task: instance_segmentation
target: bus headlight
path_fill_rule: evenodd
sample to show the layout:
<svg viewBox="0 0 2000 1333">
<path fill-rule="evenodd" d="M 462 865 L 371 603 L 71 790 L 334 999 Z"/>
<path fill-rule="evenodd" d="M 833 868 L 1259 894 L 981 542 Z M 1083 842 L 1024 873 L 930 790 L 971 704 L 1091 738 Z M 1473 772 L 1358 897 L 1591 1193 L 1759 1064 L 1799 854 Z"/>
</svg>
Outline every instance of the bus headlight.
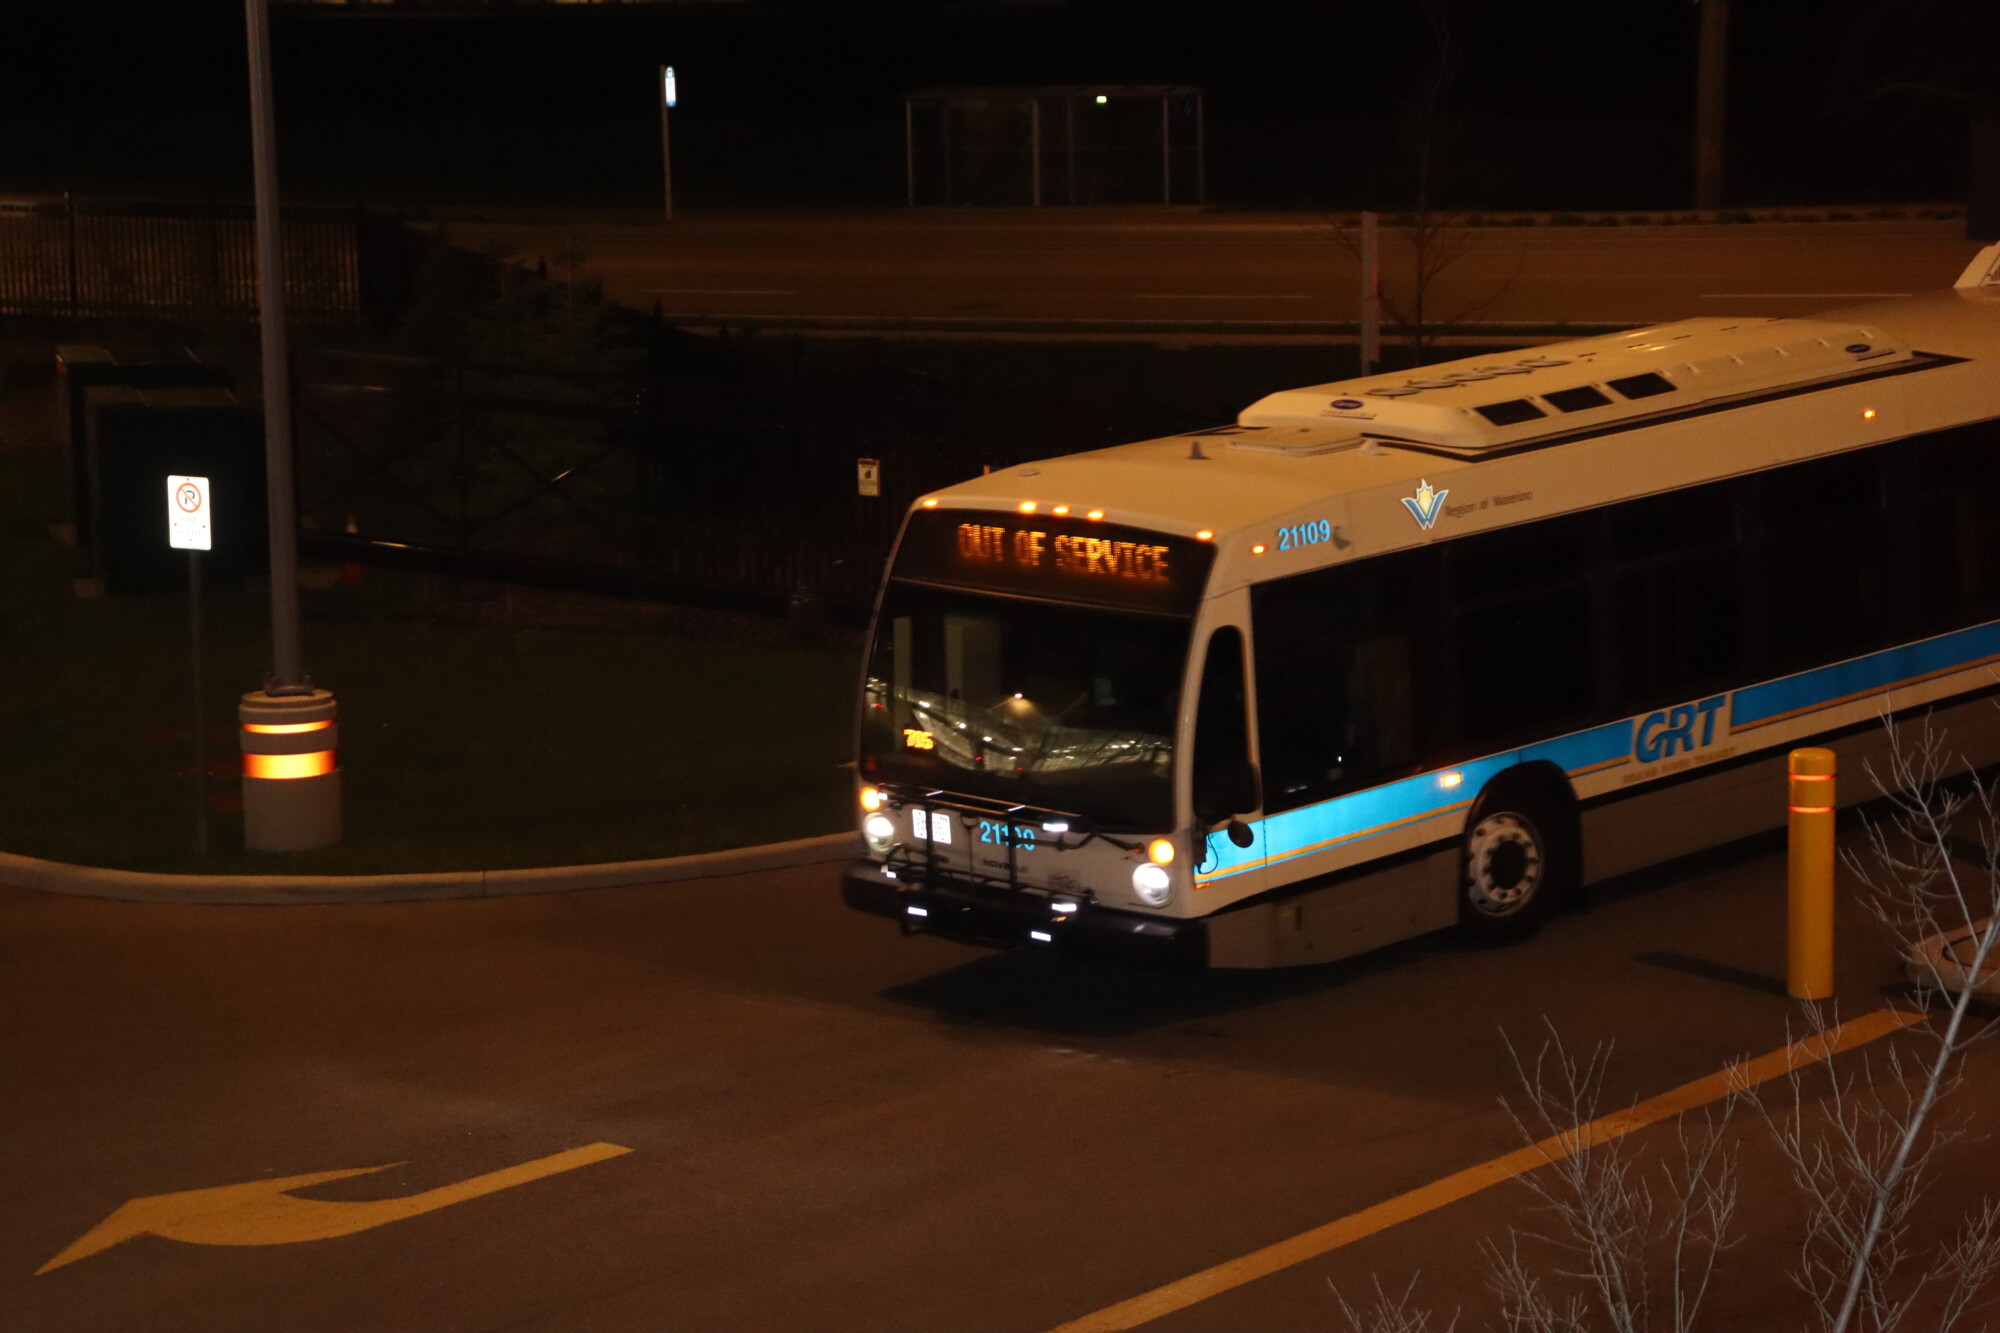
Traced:
<svg viewBox="0 0 2000 1333">
<path fill-rule="evenodd" d="M 870 846 L 877 851 L 886 851 L 897 830 L 894 823 L 887 815 L 879 813 L 870 814 L 863 822 L 862 830 Z"/>
<path fill-rule="evenodd" d="M 1134 868 L 1132 875 L 1132 882 L 1135 893 L 1142 902 L 1153 907 L 1165 906 L 1171 895 L 1171 880 L 1167 871 L 1159 864 L 1145 863 Z"/>
</svg>

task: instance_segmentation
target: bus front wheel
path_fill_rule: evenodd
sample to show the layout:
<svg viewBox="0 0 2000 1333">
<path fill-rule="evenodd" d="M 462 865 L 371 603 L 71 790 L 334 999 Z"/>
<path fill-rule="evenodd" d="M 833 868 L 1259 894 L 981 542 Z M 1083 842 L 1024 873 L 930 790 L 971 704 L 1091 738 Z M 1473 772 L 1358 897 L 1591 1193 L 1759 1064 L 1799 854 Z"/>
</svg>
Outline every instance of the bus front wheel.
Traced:
<svg viewBox="0 0 2000 1333">
<path fill-rule="evenodd" d="M 1532 933 L 1553 910 L 1569 873 L 1570 852 L 1564 833 L 1566 822 L 1552 800 L 1529 788 L 1494 793 L 1482 801 L 1467 829 L 1463 848 L 1460 890 L 1460 923 L 1466 933 L 1482 939 L 1518 939 Z"/>
</svg>

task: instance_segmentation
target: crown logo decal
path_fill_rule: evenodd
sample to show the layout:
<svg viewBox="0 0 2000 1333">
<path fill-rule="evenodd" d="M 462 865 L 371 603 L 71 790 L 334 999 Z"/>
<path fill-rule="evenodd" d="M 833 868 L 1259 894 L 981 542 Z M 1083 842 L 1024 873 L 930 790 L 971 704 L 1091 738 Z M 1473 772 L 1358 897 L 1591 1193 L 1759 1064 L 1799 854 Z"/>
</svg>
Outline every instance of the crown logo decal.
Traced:
<svg viewBox="0 0 2000 1333">
<path fill-rule="evenodd" d="M 1448 490 L 1433 490 L 1426 479 L 1421 481 L 1414 497 L 1405 497 L 1402 501 L 1422 528 L 1426 530 L 1432 528 L 1448 494 Z"/>
</svg>

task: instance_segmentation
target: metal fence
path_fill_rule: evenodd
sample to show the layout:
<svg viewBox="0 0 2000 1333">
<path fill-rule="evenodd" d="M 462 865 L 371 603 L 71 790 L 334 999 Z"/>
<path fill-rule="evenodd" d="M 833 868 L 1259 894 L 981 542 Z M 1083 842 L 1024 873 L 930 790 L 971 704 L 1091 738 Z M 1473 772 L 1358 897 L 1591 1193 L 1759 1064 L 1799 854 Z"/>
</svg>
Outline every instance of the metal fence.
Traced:
<svg viewBox="0 0 2000 1333">
<path fill-rule="evenodd" d="M 324 353 L 302 360 L 294 397 L 304 547 L 323 555 L 769 611 L 802 597 L 849 621 L 866 610 L 902 514 L 914 497 L 983 470 L 1113 441 L 1116 429 L 1101 415 L 1039 404 L 845 390 L 818 383 L 563 375 L 523 368 L 459 365 L 401 357 Z M 880 462 L 880 495 L 860 494 L 856 463 L 864 458 Z"/>
<path fill-rule="evenodd" d="M 919 494 L 991 469 L 1184 425 L 1134 402 L 1094 410 L 882 375 L 802 369 L 796 336 L 782 360 L 716 350 L 723 345 L 614 307 L 606 313 L 623 368 L 595 374 L 329 350 L 295 352 L 294 406 L 302 549 L 320 556 L 772 611 L 804 598 L 847 620 L 866 611 L 902 513 Z M 246 322 L 257 317 L 252 214 L 248 205 L 71 200 L 0 207 L 0 315 Z M 289 313 L 305 326 L 350 322 L 386 334 L 417 306 L 458 319 L 506 293 L 552 294 L 553 286 L 367 210 L 285 210 Z M 879 462 L 880 494 L 859 493 L 857 463 Z"/>
<path fill-rule="evenodd" d="M 66 199 L 52 202 L 0 204 L 0 313 L 84 318 L 251 319 L 257 308 L 253 211 L 248 204 Z M 355 318 L 362 310 L 357 236 L 362 216 L 354 210 L 290 208 L 283 215 L 288 313 L 304 322 Z"/>
</svg>

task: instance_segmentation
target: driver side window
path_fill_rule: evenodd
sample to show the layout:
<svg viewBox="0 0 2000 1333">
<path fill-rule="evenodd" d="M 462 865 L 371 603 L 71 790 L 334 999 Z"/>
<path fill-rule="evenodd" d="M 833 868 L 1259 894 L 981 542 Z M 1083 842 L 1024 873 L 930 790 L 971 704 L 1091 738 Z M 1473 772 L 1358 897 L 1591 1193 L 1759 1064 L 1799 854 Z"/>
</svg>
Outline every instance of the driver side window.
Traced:
<svg viewBox="0 0 2000 1333">
<path fill-rule="evenodd" d="M 1204 795 L 1221 791 L 1233 782 L 1240 784 L 1242 773 L 1250 764 L 1244 643 L 1240 629 L 1225 625 L 1212 633 L 1205 653 L 1197 708 L 1192 765 L 1192 785 L 1197 807 L 1204 805 Z"/>
</svg>

